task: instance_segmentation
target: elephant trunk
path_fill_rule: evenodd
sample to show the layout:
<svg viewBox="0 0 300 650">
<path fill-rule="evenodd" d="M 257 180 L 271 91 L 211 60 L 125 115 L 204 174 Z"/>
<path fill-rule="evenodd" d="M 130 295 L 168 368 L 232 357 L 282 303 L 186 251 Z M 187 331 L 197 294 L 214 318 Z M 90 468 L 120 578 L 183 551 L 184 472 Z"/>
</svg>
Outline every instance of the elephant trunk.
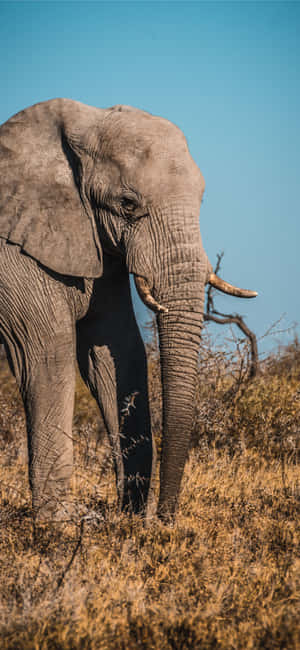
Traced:
<svg viewBox="0 0 300 650">
<path fill-rule="evenodd" d="M 161 518 L 167 520 L 173 517 L 178 499 L 181 480 L 187 455 L 194 412 L 194 400 L 201 332 L 203 317 L 204 288 L 212 269 L 202 245 L 198 215 L 194 206 L 179 205 L 170 207 L 164 214 L 151 214 L 151 229 L 147 230 L 147 221 L 137 232 L 135 240 L 131 240 L 128 250 L 128 262 L 129 270 L 134 273 L 137 290 L 144 303 L 157 314 L 160 349 L 163 401 L 163 433 L 160 490 L 158 513 Z M 149 242 L 146 249 L 144 244 L 145 241 Z"/>
<path fill-rule="evenodd" d="M 163 397 L 163 434 L 162 453 L 160 471 L 160 494 L 158 508 L 158 515 L 165 521 L 172 520 L 177 505 L 181 481 L 188 450 L 194 414 L 195 392 L 202 318 L 203 304 L 202 299 L 196 298 L 189 301 L 189 306 L 185 308 L 179 307 L 169 310 L 168 314 L 159 314 L 158 319 Z"/>
</svg>

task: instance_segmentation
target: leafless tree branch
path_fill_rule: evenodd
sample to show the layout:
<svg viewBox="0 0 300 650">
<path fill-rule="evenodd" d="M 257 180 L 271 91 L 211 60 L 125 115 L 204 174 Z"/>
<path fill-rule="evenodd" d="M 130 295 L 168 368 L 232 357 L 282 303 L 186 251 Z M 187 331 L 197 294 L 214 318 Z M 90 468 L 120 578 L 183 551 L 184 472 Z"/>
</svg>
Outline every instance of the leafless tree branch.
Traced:
<svg viewBox="0 0 300 650">
<path fill-rule="evenodd" d="M 259 368 L 258 349 L 256 336 L 252 330 L 247 326 L 243 318 L 240 314 L 225 314 L 215 309 L 214 302 L 214 291 L 213 287 L 209 285 L 207 290 L 206 303 L 206 311 L 204 314 L 204 321 L 212 321 L 221 325 L 228 324 L 235 324 L 243 333 L 248 339 L 250 347 L 250 362 L 248 375 L 249 379 L 253 379 L 258 373 Z M 216 275 L 219 272 L 224 252 L 217 255 L 217 262 L 214 271 Z"/>
</svg>

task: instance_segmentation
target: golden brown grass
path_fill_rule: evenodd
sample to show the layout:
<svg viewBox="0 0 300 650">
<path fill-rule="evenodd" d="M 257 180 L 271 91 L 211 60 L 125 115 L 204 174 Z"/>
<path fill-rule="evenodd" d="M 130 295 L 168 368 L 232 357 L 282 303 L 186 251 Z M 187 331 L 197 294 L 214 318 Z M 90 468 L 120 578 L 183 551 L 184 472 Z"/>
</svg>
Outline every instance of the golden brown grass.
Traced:
<svg viewBox="0 0 300 650">
<path fill-rule="evenodd" d="M 137 518 L 118 514 L 110 456 L 105 437 L 96 435 L 101 423 L 95 420 L 89 398 L 79 381 L 74 426 L 76 466 L 74 480 L 74 497 L 82 516 L 81 523 L 33 532 L 25 458 L 24 427 L 19 399 L 4 364 L 2 368 L 0 439 L 3 458 L 0 468 L 1 510 L 0 543 L 0 649 L 148 649 L 290 649 L 300 647 L 300 567 L 299 544 L 300 485 L 298 457 L 299 433 L 299 413 L 297 409 L 297 393 L 300 387 L 300 348 L 297 343 L 263 365 L 261 377 L 249 385 L 239 379 L 240 370 L 232 359 L 229 366 L 210 350 L 210 370 L 202 368 L 192 450 L 185 471 L 178 517 L 173 529 L 154 521 L 148 528 Z M 149 349 L 152 408 L 157 440 L 160 433 L 158 370 L 155 349 Z M 207 376 L 213 386 L 207 390 Z"/>
</svg>

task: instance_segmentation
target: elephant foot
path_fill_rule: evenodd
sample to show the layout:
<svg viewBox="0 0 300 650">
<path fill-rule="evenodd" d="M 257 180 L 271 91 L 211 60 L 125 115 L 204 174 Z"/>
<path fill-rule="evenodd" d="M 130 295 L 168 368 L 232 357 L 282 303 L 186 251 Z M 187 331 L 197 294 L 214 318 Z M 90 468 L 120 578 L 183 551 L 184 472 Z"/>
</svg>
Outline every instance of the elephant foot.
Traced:
<svg viewBox="0 0 300 650">
<path fill-rule="evenodd" d="M 80 523 L 78 515 L 73 504 L 69 502 L 59 503 L 59 507 L 53 507 L 53 504 L 44 504 L 38 509 L 33 510 L 34 521 L 33 522 L 33 533 L 34 543 L 38 545 L 41 551 L 48 549 L 49 545 L 58 544 L 62 539 L 73 539 L 77 537 Z"/>
<path fill-rule="evenodd" d="M 36 524 L 41 526 L 51 524 L 56 524 L 71 522 L 75 523 L 79 516 L 77 511 L 73 503 L 69 501 L 61 502 L 61 501 L 57 504 L 49 501 L 45 502 L 38 507 L 34 506 L 33 510 L 34 512 L 34 520 Z"/>
</svg>

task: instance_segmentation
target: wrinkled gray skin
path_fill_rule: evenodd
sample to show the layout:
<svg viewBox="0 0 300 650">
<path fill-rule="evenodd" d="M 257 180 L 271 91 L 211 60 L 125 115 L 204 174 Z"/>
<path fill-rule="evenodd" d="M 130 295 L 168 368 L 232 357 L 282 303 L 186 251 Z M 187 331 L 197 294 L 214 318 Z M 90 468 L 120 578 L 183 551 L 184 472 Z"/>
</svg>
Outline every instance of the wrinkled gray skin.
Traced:
<svg viewBox="0 0 300 650">
<path fill-rule="evenodd" d="M 154 457 L 149 413 L 145 351 L 134 316 L 129 285 L 129 272 L 146 278 L 153 297 L 169 311 L 158 316 L 163 392 L 163 445 L 158 513 L 165 521 L 173 517 L 176 508 L 192 425 L 195 381 L 203 312 L 204 288 L 211 269 L 202 245 L 199 227 L 199 212 L 205 181 L 190 155 L 183 132 L 167 120 L 124 106 L 101 110 L 66 99 L 56 99 L 33 106 L 13 117 L 0 127 L 0 329 L 10 364 L 23 398 L 27 422 L 29 457 L 29 473 L 35 516 L 40 519 L 66 517 L 70 509 L 70 478 L 72 470 L 72 425 L 76 355 L 81 373 L 96 400 L 103 415 L 113 450 L 119 498 L 122 507 L 143 513 L 147 504 Z M 133 406 L 124 409 L 127 396 L 132 396 Z"/>
</svg>

